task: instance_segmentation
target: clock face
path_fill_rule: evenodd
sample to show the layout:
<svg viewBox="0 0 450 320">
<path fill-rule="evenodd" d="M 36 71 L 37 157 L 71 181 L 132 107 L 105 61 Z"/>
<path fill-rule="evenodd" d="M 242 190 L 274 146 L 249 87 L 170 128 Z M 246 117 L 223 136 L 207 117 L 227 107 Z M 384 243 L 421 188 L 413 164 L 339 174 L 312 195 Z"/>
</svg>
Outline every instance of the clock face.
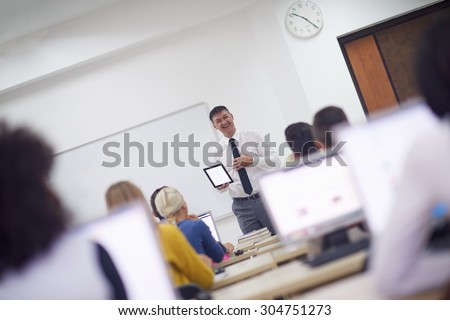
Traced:
<svg viewBox="0 0 450 320">
<path fill-rule="evenodd" d="M 322 28 L 323 24 L 323 20 L 322 13 L 319 7 L 313 2 L 309 0 L 303 0 L 293 3 L 289 8 L 286 14 L 285 22 L 287 27 L 290 32 L 296 36 L 301 37 L 310 37 L 316 35 Z"/>
</svg>

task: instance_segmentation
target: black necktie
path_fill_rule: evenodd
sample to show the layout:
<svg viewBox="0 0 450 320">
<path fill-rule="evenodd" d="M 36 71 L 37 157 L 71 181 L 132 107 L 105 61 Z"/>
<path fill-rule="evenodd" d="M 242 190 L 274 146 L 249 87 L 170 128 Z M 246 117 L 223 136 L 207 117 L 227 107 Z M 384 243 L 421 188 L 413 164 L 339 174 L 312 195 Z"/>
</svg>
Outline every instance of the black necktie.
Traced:
<svg viewBox="0 0 450 320">
<path fill-rule="evenodd" d="M 245 168 L 242 168 L 238 170 L 238 172 L 244 191 L 249 195 L 252 193 L 253 189 L 251 184 L 247 173 Z M 233 155 L 233 158 L 237 158 L 241 156 L 238 149 L 235 143 L 235 140 L 236 139 L 232 138 L 228 140 L 231 147 Z"/>
</svg>

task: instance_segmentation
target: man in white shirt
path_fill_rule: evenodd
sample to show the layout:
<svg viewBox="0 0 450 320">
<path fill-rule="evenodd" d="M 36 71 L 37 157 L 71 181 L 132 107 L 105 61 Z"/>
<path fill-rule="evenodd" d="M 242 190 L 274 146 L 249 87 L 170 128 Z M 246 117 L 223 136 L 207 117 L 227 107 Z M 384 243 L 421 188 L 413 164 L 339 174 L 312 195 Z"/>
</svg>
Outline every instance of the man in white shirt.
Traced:
<svg viewBox="0 0 450 320">
<path fill-rule="evenodd" d="M 259 175 L 272 169 L 279 167 L 280 161 L 276 152 L 270 147 L 270 143 L 266 141 L 255 131 L 240 131 L 236 129 L 233 116 L 225 106 L 216 106 L 210 113 L 210 118 L 215 129 L 219 130 L 224 136 L 220 143 L 223 152 L 221 157 L 217 159 L 222 162 L 234 181 L 234 183 L 222 185 L 218 190 L 224 190 L 228 188 L 229 194 L 233 199 L 232 210 L 236 216 L 241 230 L 244 234 L 256 230 L 267 227 L 272 234 L 276 232 L 259 196 L 258 190 L 257 179 Z"/>
</svg>

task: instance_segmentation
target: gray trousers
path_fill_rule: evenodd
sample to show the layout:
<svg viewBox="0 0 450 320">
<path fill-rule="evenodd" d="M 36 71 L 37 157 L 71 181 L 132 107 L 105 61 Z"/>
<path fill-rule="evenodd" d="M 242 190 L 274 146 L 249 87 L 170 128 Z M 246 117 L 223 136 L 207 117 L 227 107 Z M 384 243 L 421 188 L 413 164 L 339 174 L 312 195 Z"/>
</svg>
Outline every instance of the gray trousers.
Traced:
<svg viewBox="0 0 450 320">
<path fill-rule="evenodd" d="M 275 229 L 263 205 L 261 198 L 257 198 L 255 199 L 241 200 L 237 200 L 233 199 L 232 210 L 236 217 L 238 221 L 241 231 L 245 234 L 250 232 L 256 230 L 266 227 L 272 234 L 276 234 Z"/>
</svg>

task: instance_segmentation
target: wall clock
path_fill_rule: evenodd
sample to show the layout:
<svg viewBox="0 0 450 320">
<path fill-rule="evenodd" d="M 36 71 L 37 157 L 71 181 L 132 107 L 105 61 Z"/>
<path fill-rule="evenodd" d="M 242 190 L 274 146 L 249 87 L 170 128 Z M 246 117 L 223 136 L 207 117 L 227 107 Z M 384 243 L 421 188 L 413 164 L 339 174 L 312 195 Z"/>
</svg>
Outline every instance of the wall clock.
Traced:
<svg viewBox="0 0 450 320">
<path fill-rule="evenodd" d="M 323 18 L 322 13 L 320 9 L 317 4 L 312 1 L 308 0 L 302 0 L 294 3 L 290 6 L 286 14 L 285 21 L 287 28 L 290 32 L 296 36 L 305 38 L 314 36 L 322 29 L 323 23 Z"/>
</svg>

